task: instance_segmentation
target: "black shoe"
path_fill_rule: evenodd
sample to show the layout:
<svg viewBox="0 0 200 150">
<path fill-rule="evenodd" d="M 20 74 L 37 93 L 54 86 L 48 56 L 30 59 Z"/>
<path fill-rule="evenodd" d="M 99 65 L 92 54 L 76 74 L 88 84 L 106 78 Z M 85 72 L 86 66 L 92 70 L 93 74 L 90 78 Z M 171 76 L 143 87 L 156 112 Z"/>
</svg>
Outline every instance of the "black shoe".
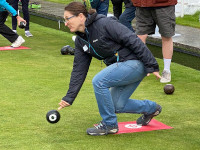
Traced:
<svg viewBox="0 0 200 150">
<path fill-rule="evenodd" d="M 94 125 L 94 127 L 92 128 L 88 128 L 87 130 L 87 134 L 89 135 L 98 136 L 96 135 L 101 135 L 114 134 L 118 132 L 118 126 L 113 126 L 115 127 L 106 126 L 102 121 L 98 124 Z"/>
<path fill-rule="evenodd" d="M 149 124 L 148 123 L 152 120 L 152 118 L 160 114 L 162 110 L 162 107 L 161 106 L 157 104 L 156 109 L 156 111 L 154 113 L 145 115 L 144 113 L 140 118 L 138 118 L 136 122 L 137 122 L 138 126 L 139 125 L 145 126 Z"/>
</svg>

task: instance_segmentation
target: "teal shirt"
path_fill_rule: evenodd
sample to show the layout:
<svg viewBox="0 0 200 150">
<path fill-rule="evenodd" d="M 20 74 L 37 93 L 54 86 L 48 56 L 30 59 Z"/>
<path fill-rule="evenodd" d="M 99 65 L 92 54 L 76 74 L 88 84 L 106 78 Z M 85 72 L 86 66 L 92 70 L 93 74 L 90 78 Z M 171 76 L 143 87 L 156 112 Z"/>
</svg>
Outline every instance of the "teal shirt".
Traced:
<svg viewBox="0 0 200 150">
<path fill-rule="evenodd" d="M 16 16 L 17 15 L 17 11 L 11 6 L 5 1 L 7 0 L 0 0 L 0 12 L 4 11 L 8 11 L 13 15 L 11 16 Z"/>
</svg>

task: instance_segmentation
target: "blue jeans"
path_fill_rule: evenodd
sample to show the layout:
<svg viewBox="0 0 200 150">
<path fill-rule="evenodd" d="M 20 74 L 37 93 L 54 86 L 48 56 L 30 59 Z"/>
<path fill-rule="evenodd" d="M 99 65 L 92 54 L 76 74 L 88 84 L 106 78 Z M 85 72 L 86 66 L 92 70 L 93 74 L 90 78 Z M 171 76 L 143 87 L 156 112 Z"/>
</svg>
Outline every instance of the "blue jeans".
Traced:
<svg viewBox="0 0 200 150">
<path fill-rule="evenodd" d="M 136 7 L 132 6 L 131 7 L 125 8 L 124 12 L 120 15 L 119 19 L 120 23 L 121 23 L 127 27 L 132 31 L 134 32 L 134 30 L 131 24 L 133 19 L 135 18 L 135 15 Z"/>
<path fill-rule="evenodd" d="M 100 114 L 102 118 L 104 123 L 108 126 L 118 126 L 116 114 L 114 113 L 141 113 L 150 114 L 156 111 L 156 103 L 148 100 L 141 100 L 129 99 L 132 94 L 136 89 L 142 80 L 146 75 L 146 73 L 142 62 L 138 60 L 127 60 L 129 61 L 115 63 L 107 67 L 101 71 L 94 77 L 92 81 L 97 102 Z"/>
<path fill-rule="evenodd" d="M 106 16 L 107 16 L 109 5 L 109 0 L 103 0 L 105 1 L 97 0 L 91 0 L 90 3 L 92 8 L 95 9 L 96 9 L 96 10 L 98 14 L 102 14 Z"/>
</svg>

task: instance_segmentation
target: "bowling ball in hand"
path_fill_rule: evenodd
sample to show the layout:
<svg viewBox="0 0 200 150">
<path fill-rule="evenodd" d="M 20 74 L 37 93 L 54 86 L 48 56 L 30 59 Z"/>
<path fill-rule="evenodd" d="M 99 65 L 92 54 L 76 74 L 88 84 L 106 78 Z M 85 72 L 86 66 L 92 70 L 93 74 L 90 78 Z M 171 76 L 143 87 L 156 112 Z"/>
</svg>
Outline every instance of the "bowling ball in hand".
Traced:
<svg viewBox="0 0 200 150">
<path fill-rule="evenodd" d="M 20 28 L 22 29 L 26 27 L 26 23 L 27 22 L 21 21 L 19 27 Z"/>
</svg>

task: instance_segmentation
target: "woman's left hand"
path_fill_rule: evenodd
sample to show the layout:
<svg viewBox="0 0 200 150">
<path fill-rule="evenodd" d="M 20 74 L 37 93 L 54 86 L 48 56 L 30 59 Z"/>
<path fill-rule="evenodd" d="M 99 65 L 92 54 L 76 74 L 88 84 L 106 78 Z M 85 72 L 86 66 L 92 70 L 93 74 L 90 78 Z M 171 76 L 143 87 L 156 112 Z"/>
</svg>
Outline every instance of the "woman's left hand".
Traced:
<svg viewBox="0 0 200 150">
<path fill-rule="evenodd" d="M 160 72 L 153 72 L 153 74 L 157 77 L 155 78 L 160 79 L 161 77 L 159 73 Z M 150 73 L 148 73 L 147 76 L 150 76 Z"/>
<path fill-rule="evenodd" d="M 18 16 L 16 18 L 19 26 L 21 21 L 22 23 L 22 21 L 25 22 L 26 25 L 26 22 L 22 17 Z"/>
</svg>

